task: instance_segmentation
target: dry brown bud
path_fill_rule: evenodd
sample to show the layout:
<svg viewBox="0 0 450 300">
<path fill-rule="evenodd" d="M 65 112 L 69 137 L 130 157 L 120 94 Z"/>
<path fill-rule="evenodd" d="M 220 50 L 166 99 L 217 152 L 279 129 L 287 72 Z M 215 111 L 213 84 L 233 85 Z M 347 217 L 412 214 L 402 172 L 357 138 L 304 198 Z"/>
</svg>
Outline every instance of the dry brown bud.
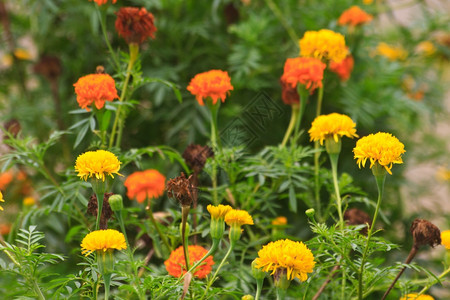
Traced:
<svg viewBox="0 0 450 300">
<path fill-rule="evenodd" d="M 212 149 L 208 146 L 203 146 L 194 144 L 190 144 L 185 150 L 182 155 L 186 162 L 189 166 L 191 168 L 197 173 L 201 172 L 202 168 L 203 169 L 207 159 L 210 157 L 214 157 L 214 153 Z"/>
<path fill-rule="evenodd" d="M 194 187 L 191 182 L 192 175 L 186 178 L 184 173 L 181 173 L 181 176 L 171 179 L 167 183 L 166 188 L 169 197 L 174 198 L 178 200 L 182 206 L 190 206 L 193 201 Z"/>
<path fill-rule="evenodd" d="M 361 232 L 363 234 L 367 234 L 368 228 L 369 227 L 371 226 L 372 222 L 372 221 L 369 215 L 365 212 L 357 208 L 352 208 L 350 209 L 345 211 L 344 215 L 344 219 L 348 225 L 360 225 L 367 224 L 368 226 L 362 229 Z"/>
<path fill-rule="evenodd" d="M 112 193 L 105 193 L 104 195 L 103 202 L 103 206 L 101 214 L 100 223 L 100 229 L 107 229 L 107 224 L 108 220 L 112 217 L 113 213 L 109 204 L 109 197 L 114 194 Z M 97 212 L 98 206 L 98 204 L 96 195 L 95 194 L 90 197 L 87 208 L 87 213 L 94 216 L 97 216 L 98 210 Z"/>
<path fill-rule="evenodd" d="M 412 224 L 410 228 L 410 232 L 411 232 L 413 236 L 414 246 L 419 247 L 427 244 L 434 248 L 437 245 L 441 244 L 441 236 L 439 228 L 430 222 L 426 220 L 422 219 L 415 219 Z"/>
</svg>

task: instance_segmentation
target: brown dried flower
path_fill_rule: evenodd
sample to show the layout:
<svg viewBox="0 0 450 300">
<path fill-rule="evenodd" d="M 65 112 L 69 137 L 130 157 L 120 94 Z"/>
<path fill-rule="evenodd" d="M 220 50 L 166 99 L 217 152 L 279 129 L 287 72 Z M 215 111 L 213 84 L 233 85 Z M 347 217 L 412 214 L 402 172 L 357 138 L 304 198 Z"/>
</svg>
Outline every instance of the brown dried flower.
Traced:
<svg viewBox="0 0 450 300">
<path fill-rule="evenodd" d="M 418 247 L 429 244 L 432 247 L 434 247 L 441 244 L 441 236 L 439 228 L 430 222 L 426 220 L 422 219 L 415 219 L 412 224 L 410 228 L 410 232 L 411 232 L 413 236 L 414 246 Z"/>
<path fill-rule="evenodd" d="M 166 185 L 166 189 L 169 197 L 177 199 L 183 207 L 186 206 L 190 206 L 193 200 L 194 187 L 191 182 L 192 175 L 187 179 L 182 171 L 181 176 L 169 180 Z"/>
<path fill-rule="evenodd" d="M 54 56 L 45 55 L 41 56 L 38 62 L 33 66 L 33 70 L 34 72 L 43 76 L 48 80 L 51 81 L 59 77 L 62 71 L 61 62 L 59 58 L 55 56 Z"/>
<path fill-rule="evenodd" d="M 100 224 L 100 229 L 107 229 L 107 224 L 108 220 L 112 217 L 113 213 L 113 212 L 109 204 L 109 197 L 114 194 L 112 193 L 105 193 L 104 195 L 102 212 L 101 213 Z M 98 210 L 97 212 L 98 207 L 97 198 L 95 194 L 90 197 L 87 208 L 87 213 L 94 216 L 97 216 Z"/>
<path fill-rule="evenodd" d="M 154 34 L 157 30 L 154 24 L 154 16 L 144 8 L 130 7 L 123 7 L 116 13 L 117 17 L 115 24 L 116 29 L 119 35 L 123 37 L 128 44 L 133 43 L 142 44 L 148 37 L 154 38 Z"/>
<path fill-rule="evenodd" d="M 369 215 L 365 212 L 357 208 L 352 208 L 347 210 L 346 210 L 344 214 L 344 219 L 348 225 L 359 225 L 368 224 L 368 226 L 361 229 L 361 233 L 366 235 L 368 230 L 368 227 L 370 227 L 372 223 L 372 221 Z"/>
<path fill-rule="evenodd" d="M 204 146 L 193 144 L 189 144 L 183 153 L 182 156 L 185 160 L 189 167 L 193 169 L 195 173 L 200 173 L 202 169 L 203 169 L 207 159 L 210 157 L 214 157 L 214 153 L 212 149 L 208 146 Z"/>
</svg>

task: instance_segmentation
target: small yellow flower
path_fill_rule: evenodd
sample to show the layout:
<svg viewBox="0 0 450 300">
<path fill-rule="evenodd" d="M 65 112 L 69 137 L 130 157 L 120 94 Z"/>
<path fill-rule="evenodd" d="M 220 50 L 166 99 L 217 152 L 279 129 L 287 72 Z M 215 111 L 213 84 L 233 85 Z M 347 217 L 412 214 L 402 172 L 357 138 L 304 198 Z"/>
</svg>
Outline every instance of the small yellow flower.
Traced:
<svg viewBox="0 0 450 300">
<path fill-rule="evenodd" d="M 278 217 L 272 220 L 271 224 L 275 226 L 282 226 L 287 224 L 287 218 L 283 216 L 279 216 L 281 217 Z"/>
<path fill-rule="evenodd" d="M 348 53 L 348 50 L 345 43 L 345 39 L 343 35 L 328 29 L 322 29 L 318 31 L 306 31 L 303 37 L 299 42 L 300 50 L 300 56 L 305 57 L 313 57 L 317 58 L 321 60 L 329 60 L 335 62 L 340 62 L 345 59 Z"/>
<path fill-rule="evenodd" d="M 211 218 L 218 219 L 223 219 L 227 213 L 231 210 L 232 210 L 232 207 L 228 205 L 222 205 L 220 204 L 217 206 L 208 205 L 207 208 L 208 212 L 211 214 Z"/>
<path fill-rule="evenodd" d="M 346 136 L 350 138 L 357 137 L 356 131 L 355 127 L 356 125 L 351 118 L 345 115 L 336 113 L 333 113 L 328 115 L 321 115 L 315 118 L 309 131 L 311 141 L 320 141 L 320 144 L 323 145 L 324 140 L 328 138 L 333 138 L 336 144 L 342 136 Z"/>
<path fill-rule="evenodd" d="M 430 56 L 434 54 L 436 52 L 436 48 L 432 42 L 427 40 L 428 41 L 423 41 L 418 44 L 415 49 L 417 53 L 422 54 L 426 56 Z"/>
<path fill-rule="evenodd" d="M 16 58 L 20 60 L 31 60 L 32 58 L 31 54 L 26 50 L 21 48 L 16 48 L 13 53 Z"/>
<path fill-rule="evenodd" d="M 441 232 L 441 244 L 448 250 L 450 250 L 450 230 L 446 230 Z"/>
<path fill-rule="evenodd" d="M 91 232 L 84 237 L 81 244 L 82 254 L 86 256 L 90 255 L 93 251 L 101 251 L 106 252 L 107 250 L 111 250 L 115 249 L 120 250 L 127 248 L 125 239 L 124 235 L 120 232 L 116 230 L 110 229 L 105 230 L 99 230 Z"/>
<path fill-rule="evenodd" d="M 3 198 L 3 195 L 1 191 L 0 192 L 0 202 L 5 202 Z M 3 211 L 4 210 L 2 206 L 0 206 L 0 211 Z"/>
<path fill-rule="evenodd" d="M 403 163 L 401 155 L 405 153 L 404 146 L 397 138 L 388 133 L 378 132 L 379 133 L 369 135 L 362 138 L 357 141 L 356 146 L 353 150 L 355 159 L 357 159 L 358 168 L 364 167 L 368 158 L 370 161 L 370 169 L 377 163 L 385 168 L 388 173 L 392 175 L 391 169 L 393 164 L 401 164 Z"/>
<path fill-rule="evenodd" d="M 423 295 L 417 296 L 419 294 L 415 293 L 411 293 L 404 296 L 399 299 L 402 300 L 433 300 L 435 299 L 431 296 L 427 295 Z"/>
<path fill-rule="evenodd" d="M 241 226 L 246 224 L 251 225 L 255 224 L 254 223 L 252 218 L 248 212 L 244 210 L 240 210 L 232 209 L 225 216 L 225 222 L 230 226 L 236 225 Z"/>
<path fill-rule="evenodd" d="M 292 280 L 295 278 L 299 278 L 302 282 L 308 279 L 307 273 L 312 273 L 315 265 L 314 257 L 310 249 L 306 245 L 301 242 L 297 242 L 286 239 L 284 240 L 279 240 L 275 242 L 271 242 L 263 247 L 258 253 L 258 257 L 255 261 L 255 267 L 261 269 L 266 272 L 272 272 L 273 275 L 278 269 L 286 269 L 287 280 Z"/>
<path fill-rule="evenodd" d="M 113 173 L 122 176 L 122 175 L 118 173 L 121 163 L 116 156 L 112 153 L 108 151 L 102 150 L 95 151 L 89 151 L 79 155 L 76 161 L 75 169 L 78 173 L 78 176 L 85 181 L 89 178 L 94 177 L 99 180 L 105 181 L 105 175 L 108 175 L 114 178 Z"/>
<path fill-rule="evenodd" d="M 450 181 L 450 170 L 442 167 L 438 170 L 437 175 L 438 179 L 442 180 L 443 181 Z"/>
<path fill-rule="evenodd" d="M 31 206 L 35 204 L 36 202 L 36 200 L 32 197 L 25 197 L 23 200 L 23 205 L 27 206 Z"/>
<path fill-rule="evenodd" d="M 383 42 L 382 42 L 380 43 L 379 43 L 376 49 L 376 54 L 383 56 L 389 59 L 390 61 L 403 60 L 408 56 L 408 53 L 402 47 L 398 46 L 392 46 L 387 44 Z"/>
</svg>

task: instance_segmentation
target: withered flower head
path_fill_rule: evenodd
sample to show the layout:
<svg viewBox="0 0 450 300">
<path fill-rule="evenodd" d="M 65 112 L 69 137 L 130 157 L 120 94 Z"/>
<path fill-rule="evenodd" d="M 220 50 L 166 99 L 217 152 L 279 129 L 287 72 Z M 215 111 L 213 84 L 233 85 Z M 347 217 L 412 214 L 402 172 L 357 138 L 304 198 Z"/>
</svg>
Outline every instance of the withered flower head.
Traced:
<svg viewBox="0 0 450 300">
<path fill-rule="evenodd" d="M 133 43 L 142 44 L 148 37 L 154 38 L 154 34 L 157 30 L 154 24 L 154 16 L 144 8 L 130 7 L 123 7 L 116 13 L 117 17 L 115 24 L 116 29 L 119 35 L 123 37 L 128 44 Z"/>
<path fill-rule="evenodd" d="M 59 58 L 55 56 L 44 55 L 42 56 L 41 56 L 38 62 L 33 66 L 33 70 L 34 72 L 43 76 L 48 80 L 51 81 L 57 78 L 58 78 L 61 73 L 61 62 Z"/>
<path fill-rule="evenodd" d="M 439 228 L 430 222 L 426 220 L 422 219 L 415 219 L 412 224 L 410 228 L 410 232 L 411 232 L 413 236 L 414 246 L 419 247 L 427 244 L 434 248 L 437 245 L 441 244 L 441 236 Z"/>
<path fill-rule="evenodd" d="M 357 208 L 352 208 L 350 209 L 345 211 L 344 215 L 344 219 L 348 225 L 359 225 L 368 224 L 368 227 L 363 227 L 365 228 L 361 229 L 361 233 L 365 235 L 367 234 L 367 228 L 371 226 L 372 222 L 372 221 L 369 215 L 365 212 Z"/>
<path fill-rule="evenodd" d="M 171 179 L 167 182 L 166 189 L 170 198 L 175 198 L 179 201 L 182 206 L 190 206 L 193 201 L 194 197 L 193 195 L 194 191 L 194 187 L 191 182 L 192 175 L 187 179 L 182 171 L 181 176 Z"/>
<path fill-rule="evenodd" d="M 287 105 L 297 104 L 300 103 L 300 98 L 296 88 L 294 87 L 293 87 L 284 80 L 280 78 L 280 82 L 282 89 L 282 101 Z"/>
<path fill-rule="evenodd" d="M 13 137 L 17 137 L 17 136 L 21 129 L 21 126 L 18 120 L 16 119 L 10 119 L 10 120 L 5 122 L 4 125 L 4 129 L 10 133 Z M 8 138 L 6 137 L 2 138 L 4 139 Z"/>
<path fill-rule="evenodd" d="M 109 204 L 109 197 L 113 195 L 113 193 L 105 193 L 104 195 L 103 202 L 103 206 L 101 214 L 100 223 L 100 229 L 107 229 L 107 224 L 108 220 L 112 217 L 113 213 L 113 212 Z M 98 204 L 96 195 L 95 194 L 90 197 L 87 208 L 87 213 L 94 216 L 97 216 L 98 210 L 97 212 L 98 206 Z"/>
<path fill-rule="evenodd" d="M 207 159 L 210 157 L 214 157 L 214 153 L 212 149 L 208 146 L 204 146 L 193 144 L 189 144 L 183 153 L 182 156 L 185 160 L 189 167 L 193 169 L 195 173 L 199 173 L 203 169 Z"/>
</svg>

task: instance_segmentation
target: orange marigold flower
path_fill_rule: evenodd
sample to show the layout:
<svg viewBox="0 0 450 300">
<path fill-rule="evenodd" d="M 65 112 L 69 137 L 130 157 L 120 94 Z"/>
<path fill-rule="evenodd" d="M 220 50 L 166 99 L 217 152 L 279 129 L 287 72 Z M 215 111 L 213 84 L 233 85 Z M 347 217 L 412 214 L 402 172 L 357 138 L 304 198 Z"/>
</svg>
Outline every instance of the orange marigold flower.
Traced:
<svg viewBox="0 0 450 300">
<path fill-rule="evenodd" d="M 287 224 L 287 218 L 283 216 L 280 216 L 276 218 L 271 221 L 271 224 L 275 226 L 283 226 Z"/>
<path fill-rule="evenodd" d="M 116 29 L 119 35 L 125 39 L 127 43 L 135 43 L 140 44 L 150 37 L 154 39 L 154 35 L 157 30 L 154 24 L 154 17 L 152 13 L 148 12 L 145 8 L 127 7 L 123 7 L 116 13 L 117 17 L 115 24 Z"/>
<path fill-rule="evenodd" d="M 0 174 L 0 190 L 4 191 L 9 184 L 10 184 L 13 179 L 13 172 L 11 169 L 7 171 Z"/>
<path fill-rule="evenodd" d="M 317 58 L 307 57 L 298 57 L 296 58 L 288 58 L 285 63 L 284 68 L 284 72 L 281 78 L 281 80 L 289 84 L 292 88 L 296 88 L 298 83 L 305 85 L 306 89 L 310 90 L 311 94 L 317 87 L 322 87 L 323 72 L 327 66 Z"/>
<path fill-rule="evenodd" d="M 91 2 L 93 1 L 97 3 L 99 7 L 100 6 L 108 3 L 108 0 L 88 0 Z M 118 1 L 116 0 L 115 0 L 110 1 L 114 4 Z"/>
<path fill-rule="evenodd" d="M 344 11 L 341 15 L 338 20 L 338 24 L 341 25 L 346 25 L 355 26 L 364 24 L 370 22 L 373 18 L 373 16 L 367 13 L 359 7 L 357 6 L 353 6 L 348 9 Z"/>
<path fill-rule="evenodd" d="M 115 99 L 119 98 L 115 85 L 115 81 L 110 75 L 106 74 L 89 74 L 78 79 L 78 80 L 74 85 L 77 96 L 77 101 L 80 107 L 88 111 L 91 110 L 87 107 L 94 103 L 96 108 L 99 109 L 103 108 L 105 104 L 105 101 L 112 101 Z"/>
<path fill-rule="evenodd" d="M 131 199 L 135 198 L 139 203 L 143 203 L 146 198 L 150 199 L 160 197 L 164 193 L 165 185 L 165 176 L 158 171 L 153 169 L 148 170 L 135 172 L 128 176 L 124 184 L 127 189 L 127 196 Z"/>
<path fill-rule="evenodd" d="M 183 247 L 181 246 L 175 250 L 171 252 L 170 256 L 164 263 L 169 274 L 175 277 L 179 277 L 187 272 L 186 267 L 184 254 Z M 203 262 L 193 273 L 193 275 L 200 279 L 206 278 L 206 277 L 211 271 L 214 264 L 213 257 L 209 255 Z M 188 250 L 190 263 L 193 265 L 207 254 L 208 251 L 204 248 L 200 246 L 196 245 L 189 245 Z"/>
<path fill-rule="evenodd" d="M 342 81 L 345 81 L 349 79 L 353 69 L 354 65 L 354 59 L 353 57 L 350 53 L 343 61 L 338 63 L 336 62 L 330 62 L 329 68 L 330 70 L 338 75 Z"/>
<path fill-rule="evenodd" d="M 2 236 L 9 234 L 11 230 L 11 224 L 7 224 L 3 223 L 1 224 L 0 225 L 0 235 L 4 235 Z"/>
<path fill-rule="evenodd" d="M 187 90 L 197 97 L 196 98 L 200 105 L 204 105 L 203 99 L 208 97 L 212 98 L 213 104 L 216 104 L 218 99 L 224 102 L 229 91 L 234 89 L 231 84 L 231 80 L 228 74 L 228 72 L 220 70 L 212 70 L 198 74 L 191 80 Z"/>
</svg>

